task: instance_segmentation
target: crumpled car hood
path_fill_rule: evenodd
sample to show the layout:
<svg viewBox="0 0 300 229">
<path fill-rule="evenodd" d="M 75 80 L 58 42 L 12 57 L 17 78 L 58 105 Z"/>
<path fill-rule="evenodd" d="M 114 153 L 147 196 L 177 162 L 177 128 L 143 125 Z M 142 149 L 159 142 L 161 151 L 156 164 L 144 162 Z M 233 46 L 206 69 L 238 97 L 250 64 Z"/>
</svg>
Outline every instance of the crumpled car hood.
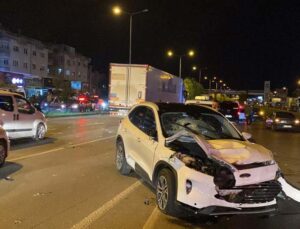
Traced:
<svg viewBox="0 0 300 229">
<path fill-rule="evenodd" d="M 246 141 L 230 140 L 210 140 L 206 142 L 208 142 L 211 147 L 209 147 L 210 154 L 228 163 L 233 164 L 248 164 L 273 160 L 273 157 L 271 151 L 267 149 L 260 145 L 252 143 Z"/>
</svg>

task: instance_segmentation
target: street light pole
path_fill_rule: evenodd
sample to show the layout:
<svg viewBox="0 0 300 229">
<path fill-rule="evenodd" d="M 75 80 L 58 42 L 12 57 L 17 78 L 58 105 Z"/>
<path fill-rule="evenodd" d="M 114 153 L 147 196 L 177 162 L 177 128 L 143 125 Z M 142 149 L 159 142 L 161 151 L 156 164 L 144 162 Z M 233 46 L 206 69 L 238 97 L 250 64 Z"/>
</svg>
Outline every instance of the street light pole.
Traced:
<svg viewBox="0 0 300 229">
<path fill-rule="evenodd" d="M 113 8 L 113 12 L 115 15 L 119 15 L 123 13 L 129 15 L 130 20 L 129 37 L 129 64 L 128 73 L 126 79 L 126 91 L 125 95 L 126 102 L 126 106 L 128 106 L 129 100 L 128 102 L 130 95 L 129 84 L 131 76 L 131 72 L 132 54 L 132 26 L 133 16 L 134 16 L 138 14 L 146 13 L 150 10 L 146 9 L 139 11 L 133 12 L 129 12 L 123 11 L 120 7 L 116 6 Z"/>
<path fill-rule="evenodd" d="M 130 30 L 129 45 L 129 64 L 131 64 L 132 52 L 132 24 L 133 14 L 130 14 Z"/>
<path fill-rule="evenodd" d="M 182 68 L 182 56 L 179 56 L 179 77 L 181 80 Z"/>
</svg>

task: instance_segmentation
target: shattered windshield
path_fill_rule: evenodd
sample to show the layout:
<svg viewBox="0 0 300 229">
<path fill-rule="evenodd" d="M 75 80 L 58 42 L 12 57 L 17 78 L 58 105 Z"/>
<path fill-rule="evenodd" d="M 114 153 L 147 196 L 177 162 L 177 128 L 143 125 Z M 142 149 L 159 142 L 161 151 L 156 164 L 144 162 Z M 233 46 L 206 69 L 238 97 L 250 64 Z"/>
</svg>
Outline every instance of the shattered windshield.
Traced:
<svg viewBox="0 0 300 229">
<path fill-rule="evenodd" d="M 200 112 L 194 108 L 194 112 L 190 112 L 193 110 L 180 111 L 176 112 L 177 111 L 167 112 L 161 113 L 161 118 L 162 126 L 164 134 L 168 137 L 172 136 L 182 130 L 188 130 L 201 135 L 207 140 L 224 139 L 232 139 L 243 140 L 239 134 L 226 119 L 219 114 L 215 112 Z"/>
</svg>

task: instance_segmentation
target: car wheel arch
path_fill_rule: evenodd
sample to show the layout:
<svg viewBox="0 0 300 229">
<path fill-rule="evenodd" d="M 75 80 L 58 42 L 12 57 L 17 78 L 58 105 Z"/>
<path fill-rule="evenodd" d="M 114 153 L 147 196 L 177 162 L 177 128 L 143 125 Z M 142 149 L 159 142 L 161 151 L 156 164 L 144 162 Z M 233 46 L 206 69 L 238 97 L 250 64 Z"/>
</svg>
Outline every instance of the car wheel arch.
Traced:
<svg viewBox="0 0 300 229">
<path fill-rule="evenodd" d="M 152 184 L 155 188 L 156 181 L 158 177 L 159 172 L 163 169 L 168 169 L 172 172 L 174 176 L 175 184 L 176 195 L 177 197 L 177 192 L 178 184 L 177 186 L 178 178 L 176 170 L 171 166 L 171 165 L 164 161 L 161 161 L 157 162 L 153 171 L 152 180 Z"/>
</svg>

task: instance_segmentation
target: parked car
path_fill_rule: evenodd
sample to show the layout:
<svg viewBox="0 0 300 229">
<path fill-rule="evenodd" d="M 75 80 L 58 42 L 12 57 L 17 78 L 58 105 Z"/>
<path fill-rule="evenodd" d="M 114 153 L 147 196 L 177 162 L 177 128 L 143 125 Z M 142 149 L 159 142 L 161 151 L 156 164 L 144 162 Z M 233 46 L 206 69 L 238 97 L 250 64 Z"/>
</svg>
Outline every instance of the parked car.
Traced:
<svg viewBox="0 0 300 229">
<path fill-rule="evenodd" d="M 5 130 L 0 126 L 0 166 L 1 168 L 4 164 L 7 156 L 8 156 L 8 152 L 10 147 L 10 142 L 8 138 Z"/>
<path fill-rule="evenodd" d="M 47 129 L 46 119 L 43 113 L 39 111 L 27 100 L 22 96 L 18 94 L 5 91 L 0 91 L 0 116 L 3 123 L 3 129 L 5 129 L 9 138 L 12 139 L 31 137 L 37 140 L 44 139 Z"/>
<path fill-rule="evenodd" d="M 273 112 L 271 116 L 267 118 L 266 119 L 265 125 L 267 128 L 271 128 L 273 130 L 300 130 L 300 120 L 295 117 L 295 115 L 289 112 L 281 111 L 276 111 L 278 112 Z"/>
<path fill-rule="evenodd" d="M 240 133 L 223 115 L 208 107 L 190 104 L 169 104 L 145 102 L 134 106 L 129 113 L 121 122 L 118 130 L 116 144 L 116 169 L 125 176 L 133 170 L 151 184 L 156 190 L 156 199 L 158 207 L 163 213 L 174 215 L 182 214 L 182 209 L 186 213 L 212 215 L 261 213 L 270 213 L 277 209 L 277 198 L 283 193 L 300 202 L 300 192 L 288 184 L 282 177 L 277 164 L 274 160 L 271 152 L 262 146 L 248 141 L 251 135 L 247 133 Z"/>
<path fill-rule="evenodd" d="M 219 111 L 227 118 L 232 121 L 237 121 L 246 119 L 245 114 L 245 108 L 237 102 L 229 101 L 219 102 Z"/>
</svg>

